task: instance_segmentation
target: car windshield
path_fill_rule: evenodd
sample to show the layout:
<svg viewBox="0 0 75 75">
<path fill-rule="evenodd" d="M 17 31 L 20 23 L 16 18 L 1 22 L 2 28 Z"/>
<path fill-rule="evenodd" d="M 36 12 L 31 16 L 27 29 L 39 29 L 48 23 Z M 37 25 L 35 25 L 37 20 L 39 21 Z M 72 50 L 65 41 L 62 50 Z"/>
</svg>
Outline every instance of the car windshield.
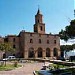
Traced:
<svg viewBox="0 0 75 75">
<path fill-rule="evenodd" d="M 14 58 L 16 57 L 11 57 Z"/>
<path fill-rule="evenodd" d="M 9 59 L 15 58 L 15 56 L 8 56 Z"/>
</svg>

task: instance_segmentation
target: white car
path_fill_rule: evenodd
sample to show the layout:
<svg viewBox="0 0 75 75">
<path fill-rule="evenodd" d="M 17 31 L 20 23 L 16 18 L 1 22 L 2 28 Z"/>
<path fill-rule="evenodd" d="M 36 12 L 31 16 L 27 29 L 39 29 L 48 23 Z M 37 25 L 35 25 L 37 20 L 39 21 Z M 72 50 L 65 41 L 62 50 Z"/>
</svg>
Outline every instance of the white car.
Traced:
<svg viewBox="0 0 75 75">
<path fill-rule="evenodd" d="M 4 58 L 3 60 L 5 60 L 16 59 L 16 57 L 14 56 L 8 56 L 8 58 Z"/>
</svg>

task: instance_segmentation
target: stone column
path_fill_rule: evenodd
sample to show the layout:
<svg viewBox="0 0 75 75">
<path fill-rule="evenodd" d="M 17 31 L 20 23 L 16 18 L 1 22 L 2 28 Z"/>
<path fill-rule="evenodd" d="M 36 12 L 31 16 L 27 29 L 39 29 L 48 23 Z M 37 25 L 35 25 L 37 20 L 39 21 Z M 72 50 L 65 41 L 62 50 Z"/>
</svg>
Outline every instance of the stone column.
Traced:
<svg viewBox="0 0 75 75">
<path fill-rule="evenodd" d="M 50 53 L 52 58 L 53 56 L 53 50 L 51 48 L 51 52 Z"/>
<path fill-rule="evenodd" d="M 47 57 L 46 56 L 46 50 L 44 49 L 42 53 L 43 53 L 43 58 Z"/>
<path fill-rule="evenodd" d="M 28 50 L 25 50 L 24 53 L 24 58 L 28 58 Z"/>
<path fill-rule="evenodd" d="M 35 51 L 34 49 L 35 58 L 39 57 L 36 55 L 38 54 L 36 49 Z"/>
<path fill-rule="evenodd" d="M 53 54 L 53 49 L 52 48 L 50 54 L 51 54 L 50 58 L 53 59 L 54 55 Z"/>
<path fill-rule="evenodd" d="M 61 54 L 61 52 L 58 48 L 58 56 L 62 55 Z"/>
</svg>

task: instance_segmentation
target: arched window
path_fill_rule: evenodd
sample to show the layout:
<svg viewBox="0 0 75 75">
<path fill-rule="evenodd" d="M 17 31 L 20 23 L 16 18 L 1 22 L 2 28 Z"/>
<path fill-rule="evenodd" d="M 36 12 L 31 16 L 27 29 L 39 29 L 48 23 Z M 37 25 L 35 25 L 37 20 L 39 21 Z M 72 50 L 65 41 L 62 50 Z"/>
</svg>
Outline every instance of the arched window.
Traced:
<svg viewBox="0 0 75 75">
<path fill-rule="evenodd" d="M 38 57 L 42 57 L 42 48 L 38 48 Z"/>
<path fill-rule="evenodd" d="M 41 34 L 39 34 L 39 37 L 41 37 Z"/>
<path fill-rule="evenodd" d="M 15 42 L 15 38 L 13 38 L 13 42 Z"/>
<path fill-rule="evenodd" d="M 41 25 L 40 28 L 41 32 L 43 29 Z"/>
<path fill-rule="evenodd" d="M 49 44 L 49 40 L 47 40 L 47 44 Z"/>
<path fill-rule="evenodd" d="M 41 39 L 39 39 L 39 43 L 41 43 Z"/>
<path fill-rule="evenodd" d="M 33 43 L 33 41 L 34 40 L 30 39 L 30 43 Z"/>
<path fill-rule="evenodd" d="M 16 45 L 13 45 L 13 48 L 16 48 Z"/>
<path fill-rule="evenodd" d="M 32 33 L 30 33 L 30 36 L 32 36 Z"/>
<path fill-rule="evenodd" d="M 54 48 L 53 53 L 54 56 L 58 56 L 58 52 L 57 48 Z"/>
<path fill-rule="evenodd" d="M 39 24 L 39 19 L 38 22 Z"/>
<path fill-rule="evenodd" d="M 50 57 L 50 49 L 48 47 L 46 50 L 46 57 Z"/>
<path fill-rule="evenodd" d="M 54 40 L 54 44 L 56 44 L 56 40 Z"/>
<path fill-rule="evenodd" d="M 4 58 L 6 58 L 6 54 L 4 52 L 3 57 Z"/>
</svg>

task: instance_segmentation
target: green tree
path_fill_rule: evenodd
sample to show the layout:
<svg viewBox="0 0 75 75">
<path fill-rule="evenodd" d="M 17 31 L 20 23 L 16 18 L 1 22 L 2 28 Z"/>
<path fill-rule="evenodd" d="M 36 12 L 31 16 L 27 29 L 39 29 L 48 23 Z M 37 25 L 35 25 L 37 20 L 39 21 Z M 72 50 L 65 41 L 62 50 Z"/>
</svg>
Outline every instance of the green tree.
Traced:
<svg viewBox="0 0 75 75">
<path fill-rule="evenodd" d="M 12 44 L 10 43 L 0 43 L 0 50 L 6 53 L 5 54 L 6 56 L 7 51 L 14 52 L 15 50 L 12 46 Z M 5 67 L 6 65 L 6 60 L 5 62 Z"/>
<path fill-rule="evenodd" d="M 75 44 L 72 45 L 73 49 L 75 49 Z"/>
<path fill-rule="evenodd" d="M 67 52 L 71 50 L 73 50 L 73 48 L 75 45 L 61 45 L 60 48 L 62 53 L 61 54 L 62 58 L 64 54 L 64 51 Z"/>
<path fill-rule="evenodd" d="M 59 32 L 60 38 L 61 39 L 65 40 L 67 43 L 67 41 L 70 37 L 72 40 L 75 36 L 75 19 L 73 20 L 71 20 L 70 25 L 66 26 L 65 29 L 66 30 L 62 30 Z"/>
<path fill-rule="evenodd" d="M 59 32 L 60 39 L 65 39 L 63 40 L 67 42 L 69 38 L 69 37 L 66 32 L 67 31 L 61 30 L 61 32 Z"/>
<path fill-rule="evenodd" d="M 61 45 L 60 48 L 62 51 L 67 50 L 65 51 L 73 50 L 73 46 L 71 45 Z"/>
</svg>

